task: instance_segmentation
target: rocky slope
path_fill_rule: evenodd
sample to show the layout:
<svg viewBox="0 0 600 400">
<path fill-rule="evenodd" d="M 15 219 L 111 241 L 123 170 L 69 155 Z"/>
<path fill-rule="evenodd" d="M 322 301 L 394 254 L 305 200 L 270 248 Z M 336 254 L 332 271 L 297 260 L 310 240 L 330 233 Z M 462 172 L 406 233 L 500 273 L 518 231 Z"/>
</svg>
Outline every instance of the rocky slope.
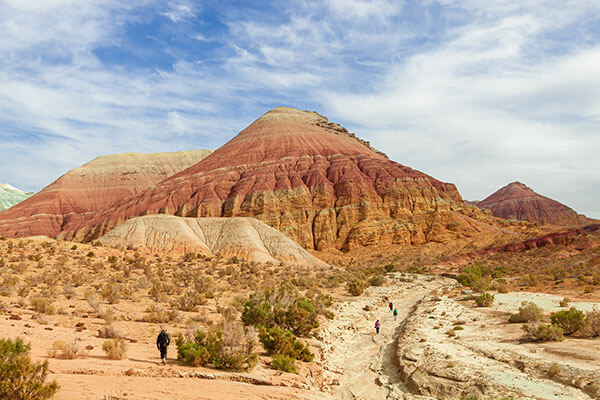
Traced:
<svg viewBox="0 0 600 400">
<path fill-rule="evenodd" d="M 489 209 L 494 216 L 506 219 L 514 219 L 528 221 L 541 224 L 560 225 L 575 225 L 590 222 L 585 216 L 578 214 L 572 209 L 561 203 L 544 196 L 540 195 L 524 184 L 519 182 L 513 182 L 500 189 L 485 199 L 477 203 L 478 207 Z"/>
<path fill-rule="evenodd" d="M 5 210 L 23 201 L 32 195 L 31 193 L 26 193 L 8 184 L 0 184 L 0 212 Z"/>
<path fill-rule="evenodd" d="M 141 154 L 137 153 L 126 153 L 99 157 L 84 165 L 68 172 L 30 198 L 0 215 L 0 233 L 9 236 L 21 236 L 44 235 L 54 238 L 70 220 L 85 220 L 91 213 L 111 207 L 128 197 L 137 194 L 176 173 L 200 161 L 211 152 L 207 150 L 196 150 L 167 153 Z"/>
<path fill-rule="evenodd" d="M 282 233 L 253 218 L 185 218 L 169 215 L 148 215 L 127 220 L 99 239 L 104 245 L 119 247 L 141 247 L 156 252 L 200 252 L 206 255 L 219 255 L 223 257 L 234 257 L 263 263 L 270 262 L 276 263 L 283 262 L 313 266 L 327 266 L 319 260 Z"/>
<path fill-rule="evenodd" d="M 394 162 L 343 128 L 316 113 L 281 107 L 268 112 L 207 158 L 114 208 L 79 221 L 73 220 L 63 227 L 62 237 L 88 241 L 100 236 L 126 219 L 140 215 L 162 213 L 191 217 L 219 217 L 252 216 L 285 233 L 304 247 L 320 250 L 332 248 L 350 249 L 371 244 L 388 243 L 418 244 L 433 241 L 445 241 L 455 237 L 460 227 L 453 212 L 476 208 L 465 205 L 455 186 L 435 179 L 425 174 Z"/>
</svg>

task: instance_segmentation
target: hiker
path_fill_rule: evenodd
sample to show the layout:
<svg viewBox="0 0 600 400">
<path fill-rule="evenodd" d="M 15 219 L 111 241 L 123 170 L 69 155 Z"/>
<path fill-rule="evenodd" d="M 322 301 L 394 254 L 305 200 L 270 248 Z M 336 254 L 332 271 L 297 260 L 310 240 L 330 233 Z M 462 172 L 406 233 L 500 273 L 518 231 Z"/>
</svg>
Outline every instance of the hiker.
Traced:
<svg viewBox="0 0 600 400">
<path fill-rule="evenodd" d="M 380 326 L 380 322 L 378 319 L 375 323 L 375 326 L 376 334 L 379 334 Z"/>
<path fill-rule="evenodd" d="M 397 318 L 398 312 L 396 308 L 394 308 L 393 313 L 394 319 L 396 322 Z"/>
<path fill-rule="evenodd" d="M 393 303 L 391 302 L 389 302 L 389 308 L 391 312 L 393 308 Z"/>
<path fill-rule="evenodd" d="M 162 329 L 157 338 L 157 348 L 159 349 L 162 363 L 164 365 L 166 364 L 167 354 L 167 347 L 169 346 L 170 342 L 170 337 L 168 333 L 163 329 Z"/>
</svg>

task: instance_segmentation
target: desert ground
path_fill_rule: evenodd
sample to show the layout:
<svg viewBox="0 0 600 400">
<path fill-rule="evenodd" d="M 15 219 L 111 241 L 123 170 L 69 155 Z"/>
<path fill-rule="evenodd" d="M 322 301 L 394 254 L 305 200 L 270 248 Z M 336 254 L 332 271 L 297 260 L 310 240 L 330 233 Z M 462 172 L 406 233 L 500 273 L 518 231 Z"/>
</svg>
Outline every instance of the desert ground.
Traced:
<svg viewBox="0 0 600 400">
<path fill-rule="evenodd" d="M 600 303 L 583 296 L 570 298 L 568 304 L 561 304 L 564 296 L 510 285 L 491 291 L 496 298 L 490 307 L 476 307 L 473 290 L 450 278 L 434 274 L 392 272 L 380 275 L 383 280 L 367 288 L 360 296 L 351 296 L 345 289 L 339 267 L 314 272 L 299 266 L 258 265 L 237 260 L 180 256 L 159 257 L 137 251 L 43 239 L 7 239 L 0 241 L 3 257 L 0 328 L 0 338 L 20 337 L 31 344 L 33 360 L 49 361 L 49 379 L 55 379 L 61 387 L 55 399 L 282 399 L 600 399 L 600 342 L 590 337 L 566 336 L 564 341 L 537 342 L 528 337 L 519 323 L 507 323 L 511 313 L 515 313 L 523 302 L 535 302 L 545 314 L 574 307 L 587 312 L 600 308 Z M 170 345 L 167 365 L 161 365 L 154 340 L 162 327 L 170 331 L 171 337 L 219 324 L 225 308 L 235 309 L 254 286 L 273 285 L 279 281 L 293 281 L 306 292 L 310 290 L 328 292 L 334 300 L 328 308 L 334 318 L 319 317 L 320 326 L 304 339 L 315 356 L 313 362 L 298 361 L 298 374 L 273 370 L 271 357 L 260 346 L 258 366 L 241 372 L 187 366 L 178 360 L 175 344 Z M 202 299 L 187 312 L 171 300 L 185 296 L 184 287 L 192 285 L 185 270 L 203 278 L 196 285 L 205 285 Z M 129 345 L 125 359 L 110 360 L 102 349 L 107 330 L 116 331 Z M 388 307 L 390 301 L 398 311 L 396 321 Z M 38 298 L 52 299 L 44 306 L 32 301 Z M 382 332 L 375 334 L 374 322 L 379 318 Z"/>
</svg>

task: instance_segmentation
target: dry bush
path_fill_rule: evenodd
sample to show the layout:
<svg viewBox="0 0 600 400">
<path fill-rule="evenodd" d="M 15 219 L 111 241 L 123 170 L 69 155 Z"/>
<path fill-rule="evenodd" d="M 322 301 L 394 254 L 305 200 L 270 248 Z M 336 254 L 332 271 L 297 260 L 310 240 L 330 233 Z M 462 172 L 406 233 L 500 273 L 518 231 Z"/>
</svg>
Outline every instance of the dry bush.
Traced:
<svg viewBox="0 0 600 400">
<path fill-rule="evenodd" d="M 101 294 L 102 298 L 106 300 L 109 304 L 114 304 L 118 303 L 121 299 L 123 292 L 123 285 L 113 281 L 105 284 L 102 290 Z"/>
<path fill-rule="evenodd" d="M 475 301 L 478 307 L 490 307 L 493 303 L 495 299 L 495 296 L 489 293 L 486 292 L 475 298 Z"/>
<path fill-rule="evenodd" d="M 102 307 L 100 300 L 95 293 L 91 293 L 86 296 L 86 298 L 87 302 L 96 314 L 100 314 Z"/>
<path fill-rule="evenodd" d="M 560 299 L 559 306 L 562 307 L 568 307 L 571 300 L 570 299 L 565 297 L 561 301 Z"/>
<path fill-rule="evenodd" d="M 111 339 L 107 340 L 103 343 L 102 349 L 105 353 L 108 358 L 114 360 L 121 360 L 126 358 L 127 354 L 128 345 L 126 341 L 122 339 L 116 338 Z"/>
<path fill-rule="evenodd" d="M 60 340 L 54 342 L 50 351 L 49 355 L 54 358 L 67 359 L 86 358 L 88 354 L 85 350 L 81 349 L 76 342 L 72 342 L 68 343 L 64 341 Z"/>
<path fill-rule="evenodd" d="M 50 301 L 49 299 L 44 297 L 39 296 L 35 296 L 30 299 L 30 303 L 33 309 L 37 312 L 43 314 L 52 315 L 56 313 L 56 309 L 54 305 Z"/>
<path fill-rule="evenodd" d="M 510 315 L 508 323 L 538 322 L 541 321 L 543 317 L 543 312 L 541 308 L 532 302 L 522 302 L 518 313 Z"/>
<path fill-rule="evenodd" d="M 146 311 L 146 315 L 142 320 L 146 322 L 159 323 L 166 323 L 179 320 L 179 313 L 175 310 L 166 310 L 162 307 L 157 305 L 151 305 Z"/>
<path fill-rule="evenodd" d="M 560 375 L 561 371 L 561 370 L 560 366 L 556 363 L 552 363 L 549 367 L 546 372 L 546 375 L 550 378 Z"/>
<path fill-rule="evenodd" d="M 523 329 L 533 340 L 542 342 L 549 341 L 560 341 L 564 340 L 563 333 L 563 329 L 559 326 L 552 324 L 524 324 Z"/>
<path fill-rule="evenodd" d="M 584 335 L 591 337 L 596 337 L 600 336 L 600 310 L 593 310 L 585 314 L 585 326 L 583 330 Z"/>
<path fill-rule="evenodd" d="M 190 290 L 182 295 L 174 299 L 170 302 L 173 307 L 179 310 L 189 312 L 193 312 L 198 310 L 198 306 L 206 304 L 206 298 L 201 294 L 193 290 Z"/>
<path fill-rule="evenodd" d="M 103 338 L 122 338 L 123 336 L 122 334 L 114 324 L 110 323 L 102 326 L 98 331 L 98 337 Z"/>
</svg>

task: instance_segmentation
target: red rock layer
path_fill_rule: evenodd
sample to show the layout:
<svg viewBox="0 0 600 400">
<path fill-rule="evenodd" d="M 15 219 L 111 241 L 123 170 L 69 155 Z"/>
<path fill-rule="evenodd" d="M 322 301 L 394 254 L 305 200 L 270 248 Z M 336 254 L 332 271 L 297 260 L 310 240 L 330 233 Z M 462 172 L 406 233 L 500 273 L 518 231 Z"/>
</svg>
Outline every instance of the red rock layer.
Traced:
<svg viewBox="0 0 600 400">
<path fill-rule="evenodd" d="M 520 182 L 513 182 L 494 193 L 482 201 L 478 202 L 476 206 L 490 210 L 494 216 L 506 219 L 517 219 L 541 224 L 560 225 L 575 225 L 590 222 L 585 216 L 577 214 L 575 211 L 563 204 L 539 194 Z"/>
<path fill-rule="evenodd" d="M 196 163 L 211 153 L 207 150 L 197 150 L 168 153 L 142 154 L 130 153 L 102 156 L 82 166 L 68 172 L 30 198 L 0 214 L 0 234 L 10 236 L 23 236 L 44 235 L 55 238 L 71 220 L 84 221 L 91 213 L 109 208 L 126 198 L 139 193 L 185 168 Z"/>
<path fill-rule="evenodd" d="M 441 182 L 425 174 L 394 162 L 336 124 L 315 113 L 281 107 L 268 112 L 207 158 L 115 207 L 84 219 L 71 219 L 64 228 L 62 237 L 88 240 L 98 237 L 126 219 L 139 215 L 165 213 L 188 217 L 252 216 L 285 233 L 304 247 L 318 249 L 333 248 L 344 249 L 382 242 L 405 243 L 422 243 L 428 241 L 443 241 L 455 234 L 445 228 L 452 220 L 452 210 L 461 209 L 464 205 L 455 185 Z"/>
</svg>

